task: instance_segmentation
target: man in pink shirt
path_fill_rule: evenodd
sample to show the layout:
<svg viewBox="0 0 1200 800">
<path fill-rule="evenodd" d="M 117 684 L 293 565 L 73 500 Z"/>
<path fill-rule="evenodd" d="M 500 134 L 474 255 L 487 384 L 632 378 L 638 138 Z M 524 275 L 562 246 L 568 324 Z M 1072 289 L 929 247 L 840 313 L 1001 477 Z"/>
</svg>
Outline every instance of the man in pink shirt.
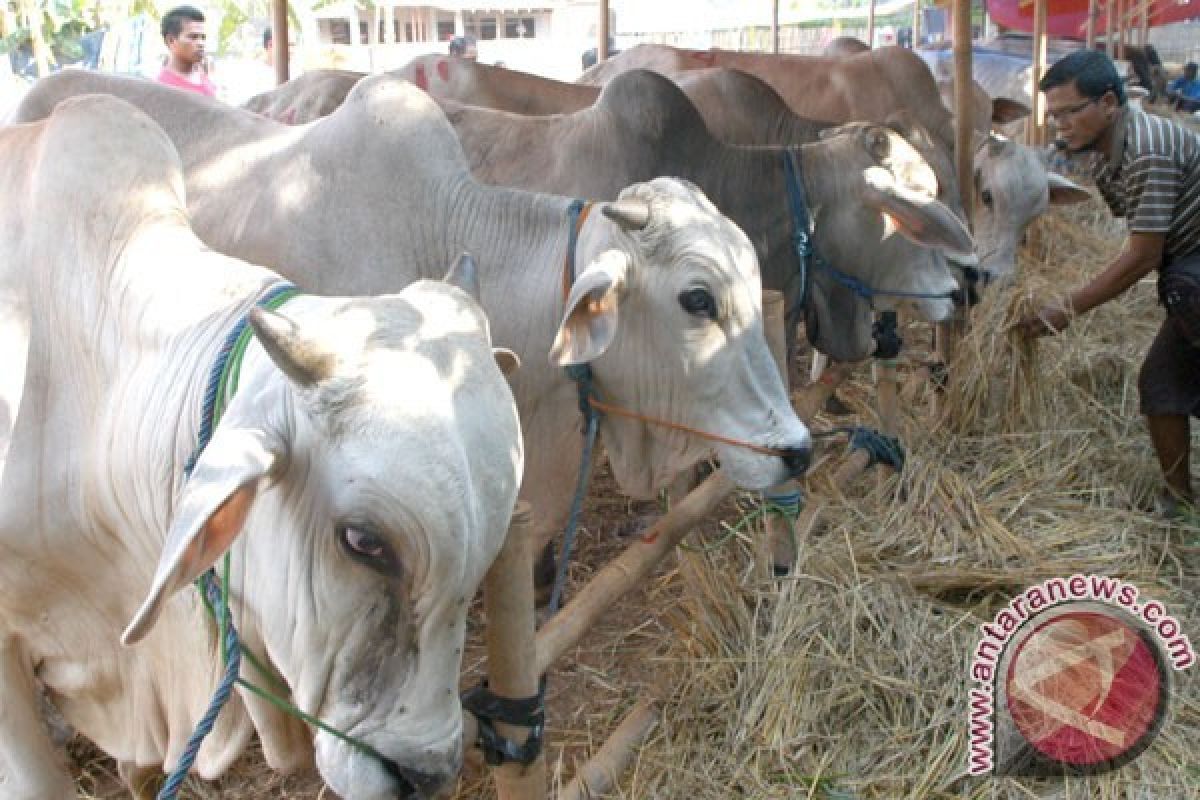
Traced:
<svg viewBox="0 0 1200 800">
<path fill-rule="evenodd" d="M 162 19 L 161 32 L 169 53 L 168 61 L 157 77 L 157 82 L 216 98 L 216 89 L 203 68 L 206 41 L 205 18 L 201 11 L 191 6 L 179 6 L 167 12 Z"/>
</svg>

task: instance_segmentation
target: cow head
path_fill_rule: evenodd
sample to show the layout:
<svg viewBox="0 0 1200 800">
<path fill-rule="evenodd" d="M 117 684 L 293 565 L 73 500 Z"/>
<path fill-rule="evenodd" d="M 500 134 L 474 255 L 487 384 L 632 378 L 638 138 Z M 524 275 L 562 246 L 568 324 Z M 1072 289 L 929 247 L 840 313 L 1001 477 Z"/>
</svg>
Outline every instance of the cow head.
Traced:
<svg viewBox="0 0 1200 800">
<path fill-rule="evenodd" d="M 395 295 L 366 299 L 297 297 L 277 314 L 257 309 L 250 318 L 263 352 L 248 351 L 240 388 L 181 491 L 149 596 L 126 631 L 124 641 L 132 644 L 146 634 L 170 596 L 231 550 L 234 569 L 232 607 L 245 642 L 265 655 L 290 687 L 294 704 L 374 748 L 386 761 L 367 755 L 323 731 L 315 734 L 316 764 L 331 787 L 346 799 L 431 797 L 458 773 L 462 750 L 458 679 L 468 604 L 504 539 L 515 500 L 523 458 L 514 401 L 489 347 L 486 318 L 465 292 L 444 283 L 423 281 Z M 266 747 L 272 744 L 262 716 L 247 698 Z M 459 270 L 458 283 L 472 285 Z"/>
<path fill-rule="evenodd" d="M 945 253 L 969 254 L 974 245 L 962 220 L 936 198 L 939 180 L 914 146 L 893 130 L 883 126 L 857 123 L 826 131 L 820 142 L 802 149 L 803 175 L 812 212 L 816 252 L 831 266 L 879 292 L 921 293 L 940 297 L 908 301 L 881 293 L 870 302 L 836 280 L 829 270 L 813 269 L 806 313 L 810 341 L 819 350 L 840 361 L 856 361 L 868 357 L 875 350 L 871 334 L 872 311 L 892 310 L 902 303 L 914 305 L 922 315 L 932 320 L 946 319 L 954 307 L 947 295 L 958 287 L 948 264 Z"/>
<path fill-rule="evenodd" d="M 625 189 L 617 201 L 591 216 L 580 233 L 577 255 L 578 270 L 551 353 L 551 362 L 560 365 L 591 363 L 599 397 L 609 404 L 716 434 L 784 451 L 781 458 L 718 442 L 714 447 L 734 483 L 747 488 L 763 489 L 807 468 L 811 445 L 808 431 L 795 415 L 763 334 L 760 273 L 754 250 L 744 233 L 718 212 L 697 187 L 675 179 L 661 178 Z M 653 423 L 610 415 L 602 427 L 606 449 L 622 490 L 645 497 L 713 450 L 713 443 Z"/>
<path fill-rule="evenodd" d="M 1036 151 L 1000 136 L 992 135 L 981 140 L 974 157 L 974 208 L 973 221 L 981 271 L 996 280 L 1009 281 L 1016 275 L 1017 252 L 1029 223 L 1047 210 L 1048 205 L 1080 203 L 1088 198 L 1088 192 L 1065 178 L 1049 171 Z"/>
</svg>

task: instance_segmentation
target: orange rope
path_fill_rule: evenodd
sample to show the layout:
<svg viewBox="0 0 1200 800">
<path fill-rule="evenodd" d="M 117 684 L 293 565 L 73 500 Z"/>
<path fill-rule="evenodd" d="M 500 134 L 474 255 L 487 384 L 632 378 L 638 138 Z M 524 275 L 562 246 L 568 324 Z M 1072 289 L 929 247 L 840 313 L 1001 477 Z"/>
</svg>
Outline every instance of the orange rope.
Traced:
<svg viewBox="0 0 1200 800">
<path fill-rule="evenodd" d="M 590 396 L 588 402 L 596 409 L 606 414 L 611 414 L 650 423 L 696 436 L 705 439 L 751 450 L 766 455 L 782 457 L 787 454 L 785 450 L 757 445 L 749 442 L 712 433 L 681 424 L 646 415 L 602 402 Z"/>
</svg>

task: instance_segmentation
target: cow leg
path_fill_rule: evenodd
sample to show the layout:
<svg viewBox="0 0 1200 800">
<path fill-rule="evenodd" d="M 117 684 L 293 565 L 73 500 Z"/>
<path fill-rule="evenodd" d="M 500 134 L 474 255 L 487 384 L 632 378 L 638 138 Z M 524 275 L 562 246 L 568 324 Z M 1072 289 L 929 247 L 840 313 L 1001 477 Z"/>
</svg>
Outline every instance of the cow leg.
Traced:
<svg viewBox="0 0 1200 800">
<path fill-rule="evenodd" d="M 138 766 L 132 762 L 122 761 L 118 763 L 118 773 L 123 782 L 129 787 L 133 800 L 154 800 L 166 777 L 160 767 L 152 767 Z"/>
<path fill-rule="evenodd" d="M 0 794 L 7 800 L 52 800 L 76 797 L 75 788 L 65 762 L 65 754 L 52 744 L 43 716 L 39 698 L 40 690 L 34 678 L 32 665 L 18 642 L 9 636 L 0 641 L 0 714 Z"/>
</svg>

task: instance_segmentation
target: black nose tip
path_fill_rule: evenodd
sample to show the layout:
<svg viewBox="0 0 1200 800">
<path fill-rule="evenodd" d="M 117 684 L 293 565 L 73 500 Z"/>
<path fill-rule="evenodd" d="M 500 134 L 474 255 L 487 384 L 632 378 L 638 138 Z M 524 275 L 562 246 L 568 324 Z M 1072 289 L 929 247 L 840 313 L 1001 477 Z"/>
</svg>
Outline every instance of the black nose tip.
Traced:
<svg viewBox="0 0 1200 800">
<path fill-rule="evenodd" d="M 387 760 L 384 765 L 388 773 L 396 783 L 396 797 L 400 800 L 422 800 L 434 796 L 447 782 L 447 776 L 439 774 L 431 774 L 401 766 L 392 760 Z"/>
<path fill-rule="evenodd" d="M 811 463 L 811 447 L 806 446 L 797 448 L 789 448 L 785 450 L 782 459 L 789 473 L 789 477 L 800 477 L 804 475 Z"/>
</svg>

